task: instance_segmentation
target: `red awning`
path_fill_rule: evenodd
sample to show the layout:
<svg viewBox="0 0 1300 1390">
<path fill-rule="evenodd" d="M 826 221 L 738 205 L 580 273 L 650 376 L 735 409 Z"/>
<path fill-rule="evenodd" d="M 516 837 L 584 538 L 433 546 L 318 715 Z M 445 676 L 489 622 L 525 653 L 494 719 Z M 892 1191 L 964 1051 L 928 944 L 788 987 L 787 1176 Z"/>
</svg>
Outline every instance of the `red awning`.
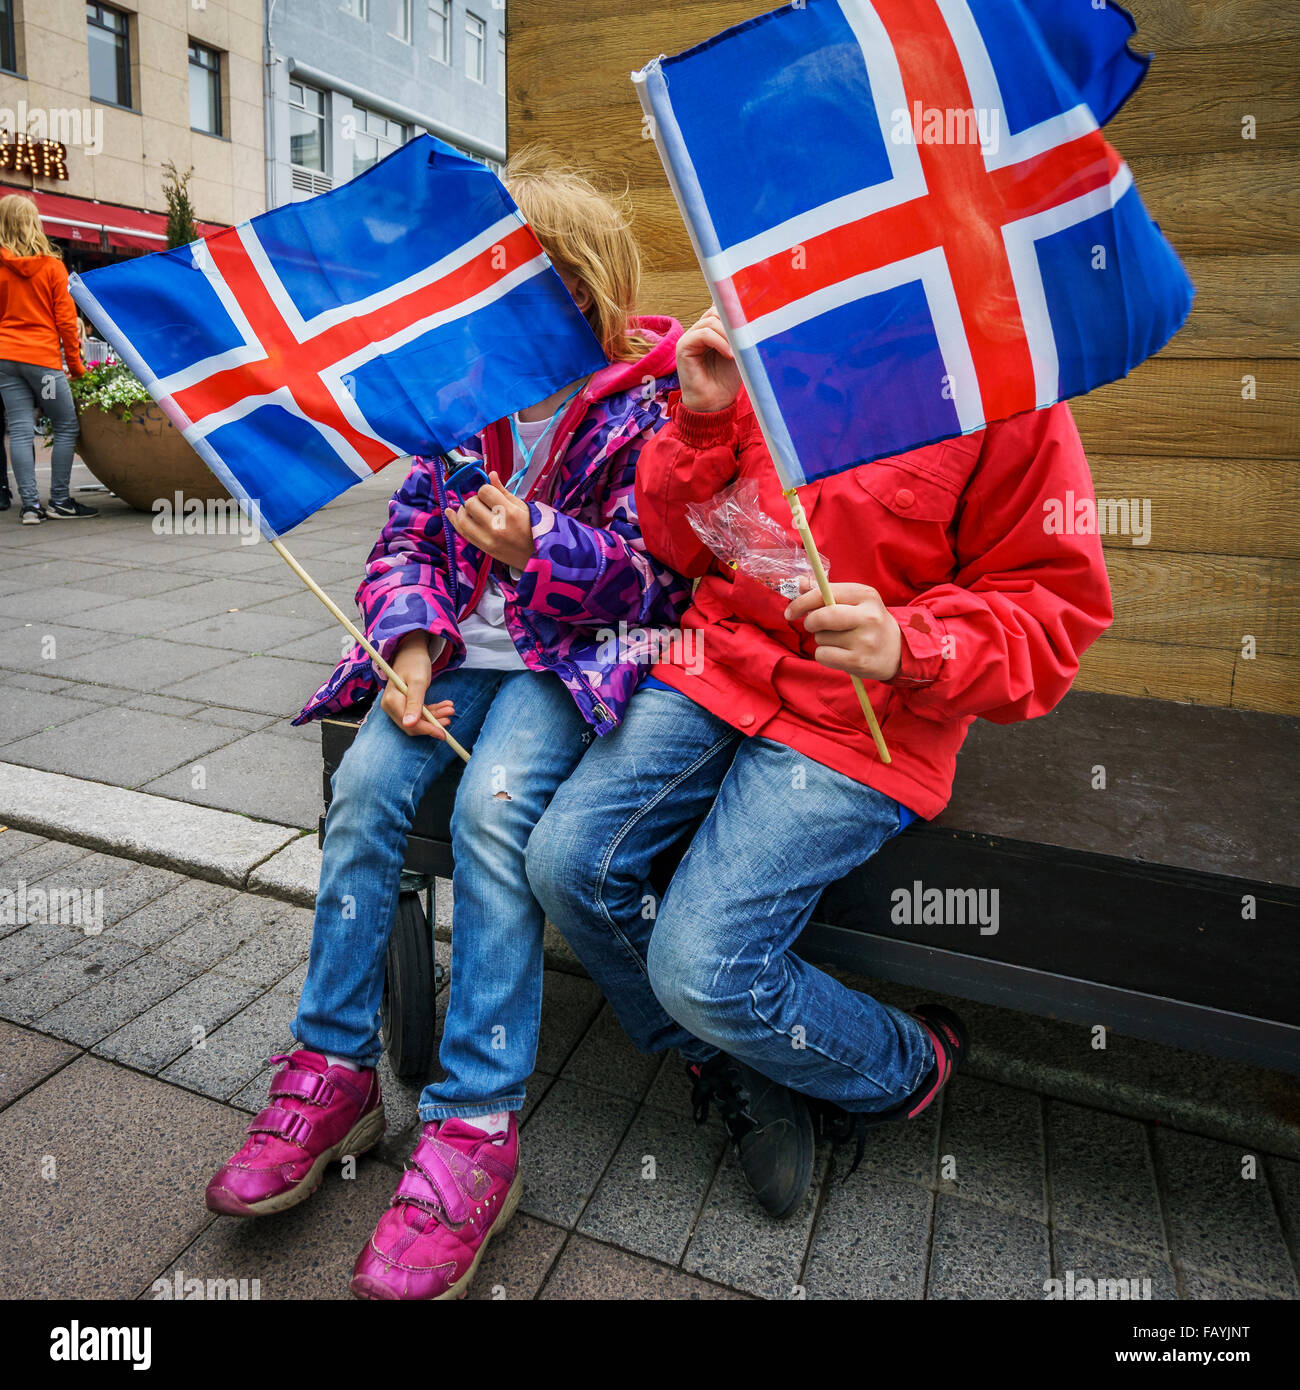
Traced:
<svg viewBox="0 0 1300 1390">
<path fill-rule="evenodd" d="M 31 189 L 48 236 L 56 238 L 101 246 L 101 232 L 110 248 L 152 251 L 165 248 L 166 242 L 166 216 L 159 213 L 140 210 Z M 221 229 L 221 224 L 198 222 L 199 235 L 206 235 Z"/>
</svg>

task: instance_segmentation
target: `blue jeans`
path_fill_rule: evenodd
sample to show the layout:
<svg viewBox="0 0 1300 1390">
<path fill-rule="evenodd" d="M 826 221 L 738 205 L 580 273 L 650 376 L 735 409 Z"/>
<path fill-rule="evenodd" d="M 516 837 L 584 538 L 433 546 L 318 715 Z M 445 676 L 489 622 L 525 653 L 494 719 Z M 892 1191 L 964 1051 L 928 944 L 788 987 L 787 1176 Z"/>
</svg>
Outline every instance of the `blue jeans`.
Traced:
<svg viewBox="0 0 1300 1390">
<path fill-rule="evenodd" d="M 473 751 L 458 788 L 452 821 L 454 910 L 450 990 L 439 1055 L 445 1078 L 424 1088 L 418 1108 L 423 1121 L 520 1109 L 535 1061 L 542 995 L 544 918 L 525 877 L 524 858 L 530 835 L 552 795 L 581 759 L 591 735 L 566 688 L 550 673 L 459 670 L 434 678 L 429 699 L 454 699 L 453 735 Z M 395 912 L 406 841 L 420 798 L 456 758 L 444 741 L 404 733 L 377 705 L 371 710 L 334 776 L 308 970 L 293 1031 L 302 1046 L 372 1066 L 381 1054 L 378 1020 L 388 940 Z"/>
<path fill-rule="evenodd" d="M 915 1018 L 849 988 L 802 960 L 791 950 L 826 885 L 869 858 L 900 826 L 895 801 L 772 740 L 746 737 L 676 692 L 648 688 L 635 694 L 622 727 L 598 741 L 550 803 L 528 844 L 527 871 L 535 895 L 605 993 L 632 1041 L 645 1052 L 677 1047 L 689 1060 L 704 1061 L 720 1049 L 792 1089 L 862 1112 L 889 1108 L 914 1091 L 935 1062 L 929 1038 Z M 649 879 L 651 861 L 701 815 L 705 816 L 660 903 Z"/>
<path fill-rule="evenodd" d="M 9 440 L 9 452 L 23 508 L 37 508 L 40 504 L 35 471 L 34 444 L 35 412 L 38 406 L 52 421 L 53 428 L 50 493 L 51 502 L 67 502 L 70 497 L 70 479 L 79 427 L 77 412 L 65 373 L 50 368 L 6 360 L 0 362 L 0 397 L 3 401 Z"/>
</svg>

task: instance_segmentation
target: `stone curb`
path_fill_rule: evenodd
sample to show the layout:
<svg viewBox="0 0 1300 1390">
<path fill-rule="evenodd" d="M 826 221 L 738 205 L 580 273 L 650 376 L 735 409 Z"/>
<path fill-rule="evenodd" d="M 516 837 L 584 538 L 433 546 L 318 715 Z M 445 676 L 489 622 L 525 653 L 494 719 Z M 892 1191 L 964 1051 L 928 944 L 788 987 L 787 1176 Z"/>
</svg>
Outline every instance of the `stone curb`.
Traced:
<svg viewBox="0 0 1300 1390">
<path fill-rule="evenodd" d="M 0 824 L 208 880 L 245 888 L 254 870 L 304 835 L 300 829 L 251 820 L 240 815 L 61 774 L 0 762 Z"/>
</svg>

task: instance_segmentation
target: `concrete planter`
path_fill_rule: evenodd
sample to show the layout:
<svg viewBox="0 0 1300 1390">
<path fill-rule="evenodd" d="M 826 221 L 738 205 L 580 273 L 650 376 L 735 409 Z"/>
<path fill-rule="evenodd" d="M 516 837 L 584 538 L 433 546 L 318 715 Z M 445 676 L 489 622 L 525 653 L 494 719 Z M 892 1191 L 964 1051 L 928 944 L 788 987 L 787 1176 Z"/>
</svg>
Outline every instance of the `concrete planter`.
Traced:
<svg viewBox="0 0 1300 1390">
<path fill-rule="evenodd" d="M 81 411 L 78 453 L 94 476 L 136 511 L 152 512 L 157 499 L 166 499 L 169 504 L 179 491 L 185 498 L 224 499 L 230 495 L 153 401 L 132 406 L 130 420 L 123 420 L 118 414 L 95 407 Z"/>
</svg>

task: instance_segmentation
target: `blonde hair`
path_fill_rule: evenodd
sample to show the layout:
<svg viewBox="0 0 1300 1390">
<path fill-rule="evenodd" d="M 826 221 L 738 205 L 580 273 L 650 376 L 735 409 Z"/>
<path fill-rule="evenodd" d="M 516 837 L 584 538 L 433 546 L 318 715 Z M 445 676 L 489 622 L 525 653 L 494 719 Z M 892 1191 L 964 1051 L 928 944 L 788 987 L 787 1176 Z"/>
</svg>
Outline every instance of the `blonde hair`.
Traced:
<svg viewBox="0 0 1300 1390">
<path fill-rule="evenodd" d="M 44 232 L 37 207 L 33 200 L 21 194 L 10 194 L 0 197 L 0 246 L 16 256 L 50 256 L 61 259 L 60 253 L 50 242 Z"/>
<path fill-rule="evenodd" d="M 584 314 L 610 361 L 637 361 L 654 345 L 630 323 L 639 297 L 641 266 L 639 250 L 630 226 L 625 200 L 601 191 L 588 173 L 554 156 L 549 150 L 533 145 L 510 157 L 503 175 L 504 182 L 553 263 L 588 289 L 592 302 Z"/>
</svg>

